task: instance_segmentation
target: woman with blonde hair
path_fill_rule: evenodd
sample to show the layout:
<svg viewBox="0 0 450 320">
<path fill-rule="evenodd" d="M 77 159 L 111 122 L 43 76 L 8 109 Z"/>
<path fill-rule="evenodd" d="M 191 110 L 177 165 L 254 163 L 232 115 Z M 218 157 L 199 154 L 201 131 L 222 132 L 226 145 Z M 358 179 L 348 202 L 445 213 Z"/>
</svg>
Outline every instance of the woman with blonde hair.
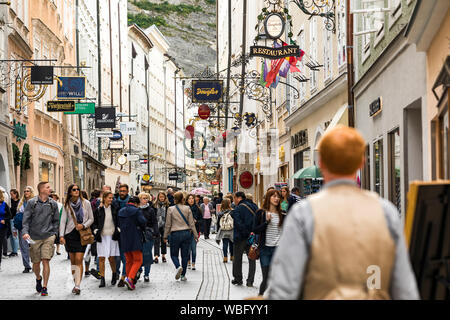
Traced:
<svg viewBox="0 0 450 320">
<path fill-rule="evenodd" d="M 24 190 L 22 198 L 17 206 L 18 210 L 13 222 L 13 234 L 18 234 L 20 250 L 22 256 L 22 260 L 24 267 L 23 273 L 29 273 L 32 269 L 30 263 L 29 245 L 27 241 L 23 239 L 22 224 L 23 214 L 27 205 L 29 200 L 35 196 L 33 187 L 27 185 Z"/>
<path fill-rule="evenodd" d="M 167 261 L 165 256 L 167 252 L 167 244 L 162 240 L 164 233 L 165 224 L 167 211 L 169 206 L 168 198 L 165 192 L 160 191 L 155 199 L 154 206 L 156 213 L 157 220 L 160 237 L 156 238 L 154 242 L 154 262 L 157 263 L 160 261 L 158 260 L 160 253 L 160 249 L 162 254 L 162 263 L 168 262 Z"/>
</svg>

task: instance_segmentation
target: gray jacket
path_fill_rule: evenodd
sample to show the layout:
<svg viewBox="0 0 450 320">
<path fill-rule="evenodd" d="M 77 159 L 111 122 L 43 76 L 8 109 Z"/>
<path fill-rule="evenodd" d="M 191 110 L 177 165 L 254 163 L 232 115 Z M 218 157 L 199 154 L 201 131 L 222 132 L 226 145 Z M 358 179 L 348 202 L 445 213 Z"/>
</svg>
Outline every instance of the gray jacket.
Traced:
<svg viewBox="0 0 450 320">
<path fill-rule="evenodd" d="M 310 248 L 313 240 L 314 230 L 314 217 L 311 206 L 306 198 L 293 206 L 286 218 L 278 247 L 272 259 L 269 280 L 268 298 L 276 300 L 296 300 L 299 296 L 302 289 L 304 277 L 307 271 L 307 265 L 309 258 Z M 415 277 L 411 266 L 403 232 L 403 226 L 397 210 L 389 201 L 380 198 L 381 203 L 385 216 L 388 228 L 396 246 L 395 262 L 391 277 L 390 295 L 393 300 L 411 300 L 420 298 Z M 336 180 L 325 185 L 324 188 L 339 184 L 354 184 L 349 180 Z"/>
<path fill-rule="evenodd" d="M 53 235 L 57 235 L 59 227 L 59 212 L 57 203 L 52 199 L 49 198 L 46 202 L 42 202 L 42 200 L 37 196 L 29 200 L 24 212 L 22 226 L 23 224 L 22 234 L 29 234 L 32 240 L 43 240 L 48 238 Z"/>
</svg>

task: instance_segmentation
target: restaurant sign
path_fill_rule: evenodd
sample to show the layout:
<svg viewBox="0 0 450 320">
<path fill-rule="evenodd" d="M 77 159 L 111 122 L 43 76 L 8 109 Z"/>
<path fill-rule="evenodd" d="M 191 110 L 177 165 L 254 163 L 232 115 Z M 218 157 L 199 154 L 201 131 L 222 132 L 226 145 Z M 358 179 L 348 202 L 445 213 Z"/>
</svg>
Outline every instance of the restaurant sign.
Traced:
<svg viewBox="0 0 450 320">
<path fill-rule="evenodd" d="M 192 103 L 205 102 L 222 102 L 223 94 L 223 80 L 192 80 Z"/>
<path fill-rule="evenodd" d="M 279 59 L 293 56 L 300 57 L 301 53 L 300 46 L 290 45 L 288 46 L 284 46 L 277 48 L 273 48 L 261 46 L 250 46 L 250 56 L 257 56 L 266 58 L 271 59 Z"/>
</svg>

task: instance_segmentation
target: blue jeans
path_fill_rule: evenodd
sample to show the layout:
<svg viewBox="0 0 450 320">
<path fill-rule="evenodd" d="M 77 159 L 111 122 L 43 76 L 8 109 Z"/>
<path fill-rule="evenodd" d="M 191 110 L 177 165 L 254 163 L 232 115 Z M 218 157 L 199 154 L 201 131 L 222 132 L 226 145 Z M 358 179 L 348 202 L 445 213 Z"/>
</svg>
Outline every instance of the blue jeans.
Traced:
<svg viewBox="0 0 450 320">
<path fill-rule="evenodd" d="M 116 265 L 116 272 L 119 276 L 120 272 L 120 262 L 122 262 L 122 267 L 123 265 L 122 272 L 121 276 L 126 276 L 126 261 L 125 256 L 122 250 L 120 248 L 120 257 L 118 256 L 115 257 Z"/>
<path fill-rule="evenodd" d="M 28 242 L 22 238 L 23 234 L 22 231 L 18 231 L 18 235 L 21 253 L 22 259 L 23 264 L 25 268 L 27 268 L 31 269 L 30 261 L 29 246 Z"/>
<path fill-rule="evenodd" d="M 273 255 L 277 247 L 261 246 L 260 249 L 260 261 L 261 267 L 268 267 L 270 266 Z"/>
<path fill-rule="evenodd" d="M 189 256 L 189 249 L 191 245 L 192 241 L 192 236 L 190 230 L 183 230 L 181 231 L 176 231 L 171 233 L 170 252 L 171 257 L 172 261 L 177 269 L 180 267 L 179 256 L 181 250 L 182 267 L 183 269 L 182 273 L 183 277 L 186 273 Z"/>
<path fill-rule="evenodd" d="M 151 241 L 144 242 L 143 245 L 143 260 L 144 272 L 144 276 L 149 276 L 151 267 L 151 264 L 153 264 L 153 258 L 152 249 L 154 245 L 154 240 L 149 240 Z M 142 265 L 139 271 L 140 272 L 142 272 Z"/>
<path fill-rule="evenodd" d="M 189 261 L 193 261 L 192 262 L 194 265 L 196 261 L 196 250 L 197 242 L 196 242 L 194 237 L 192 237 L 191 246 L 190 244 L 189 252 L 189 256 L 192 258 L 189 258 Z"/>
<path fill-rule="evenodd" d="M 223 251 L 224 257 L 227 257 L 228 255 L 228 249 L 229 247 L 230 256 L 233 256 L 233 244 L 232 240 L 227 238 L 223 238 L 222 240 L 223 244 Z"/>
<path fill-rule="evenodd" d="M 18 251 L 19 245 L 19 241 L 18 236 L 15 236 L 14 238 L 13 231 L 13 222 L 11 219 L 10 229 L 11 227 L 11 231 L 10 244 L 11 242 L 12 253 L 17 253 Z"/>
</svg>

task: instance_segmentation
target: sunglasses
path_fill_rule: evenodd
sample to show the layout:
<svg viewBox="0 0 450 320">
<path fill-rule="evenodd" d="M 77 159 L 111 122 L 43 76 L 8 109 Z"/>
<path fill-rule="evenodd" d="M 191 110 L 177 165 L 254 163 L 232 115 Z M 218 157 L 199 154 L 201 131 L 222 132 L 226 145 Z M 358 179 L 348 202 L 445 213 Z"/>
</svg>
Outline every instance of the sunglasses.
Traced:
<svg viewBox="0 0 450 320">
<path fill-rule="evenodd" d="M 77 188 L 73 188 L 72 191 L 79 191 L 81 190 Z"/>
<path fill-rule="evenodd" d="M 24 190 L 24 192 L 30 192 L 30 190 Z"/>
</svg>

